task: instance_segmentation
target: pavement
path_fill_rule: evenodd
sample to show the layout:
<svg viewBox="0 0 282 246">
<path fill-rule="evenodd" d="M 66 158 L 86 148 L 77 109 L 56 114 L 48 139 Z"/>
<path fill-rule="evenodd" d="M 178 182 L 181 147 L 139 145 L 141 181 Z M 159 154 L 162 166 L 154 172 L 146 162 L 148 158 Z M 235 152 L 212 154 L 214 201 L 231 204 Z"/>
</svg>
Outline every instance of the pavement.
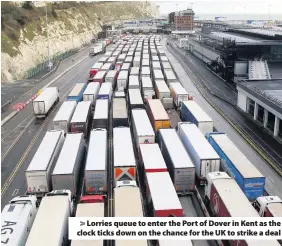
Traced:
<svg viewBox="0 0 282 246">
<path fill-rule="evenodd" d="M 198 90 L 195 85 L 192 81 L 193 79 L 197 84 L 197 77 L 195 77 L 195 71 L 191 69 L 189 70 L 191 63 L 189 63 L 189 66 L 185 66 L 179 62 L 179 61 L 172 53 L 168 51 L 167 47 L 164 44 L 164 48 L 171 63 L 181 82 L 188 92 L 192 94 L 197 103 L 204 109 L 209 116 L 213 119 L 215 128 L 219 131 L 226 133 L 229 137 L 243 153 L 258 169 L 266 178 L 266 190 L 269 194 L 273 195 L 277 195 L 282 198 L 282 190 L 278 187 L 281 187 L 282 183 L 281 177 L 244 139 L 238 133 L 211 105 L 208 101 L 209 99 L 203 96 Z M 220 107 L 234 117 L 239 121 L 243 122 L 244 125 L 249 123 L 247 118 L 246 118 L 234 107 L 220 99 L 216 97 L 214 97 L 217 103 L 220 103 Z M 214 83 L 214 79 L 220 79 L 213 75 L 197 61 L 191 57 L 195 67 L 198 67 L 200 74 L 205 77 L 209 79 L 210 83 Z M 255 131 L 256 126 L 251 125 L 245 125 Z M 263 133 L 258 133 L 258 135 L 264 138 L 264 135 L 259 135 Z"/>
<path fill-rule="evenodd" d="M 51 81 L 77 61 L 87 56 L 87 58 L 73 68 L 56 81 L 53 85 L 59 87 L 60 93 L 60 103 L 53 109 L 45 120 L 36 120 L 33 114 L 32 104 L 28 105 L 8 122 L 2 126 L 1 137 L 1 145 L 2 149 L 1 162 L 1 183 L 2 187 L 1 192 L 1 209 L 15 196 L 25 194 L 26 190 L 25 172 L 32 158 L 40 144 L 47 130 L 51 130 L 53 118 L 75 83 L 80 82 L 87 82 L 88 72 L 91 67 L 102 55 L 91 57 L 88 56 L 88 50 L 84 50 L 62 62 L 55 73 L 49 76 L 41 82 L 37 84 L 27 93 L 20 98 L 21 102 L 29 99 L 28 98 Z"/>
</svg>

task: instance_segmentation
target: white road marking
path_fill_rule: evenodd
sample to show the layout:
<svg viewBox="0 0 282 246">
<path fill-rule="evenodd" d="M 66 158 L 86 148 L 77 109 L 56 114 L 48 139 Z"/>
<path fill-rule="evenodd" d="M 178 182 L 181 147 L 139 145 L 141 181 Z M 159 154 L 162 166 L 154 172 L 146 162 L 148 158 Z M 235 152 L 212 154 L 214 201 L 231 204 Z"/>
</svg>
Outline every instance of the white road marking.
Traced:
<svg viewBox="0 0 282 246">
<path fill-rule="evenodd" d="M 273 179 L 271 177 L 267 177 L 267 179 L 271 181 L 273 183 L 275 183 Z"/>
<path fill-rule="evenodd" d="M 19 190 L 20 189 L 15 189 L 13 193 L 12 192 L 12 196 L 16 196 L 18 194 Z"/>
</svg>

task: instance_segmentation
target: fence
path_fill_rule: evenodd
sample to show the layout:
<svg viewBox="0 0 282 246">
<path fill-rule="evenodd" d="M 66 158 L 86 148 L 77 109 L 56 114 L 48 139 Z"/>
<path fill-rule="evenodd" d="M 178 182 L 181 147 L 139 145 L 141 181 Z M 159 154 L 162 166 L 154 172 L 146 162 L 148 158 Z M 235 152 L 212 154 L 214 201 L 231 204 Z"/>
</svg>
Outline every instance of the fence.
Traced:
<svg viewBox="0 0 282 246">
<path fill-rule="evenodd" d="M 80 48 L 76 48 L 67 51 L 63 53 L 57 54 L 51 58 L 51 60 L 53 63 L 53 67 L 57 66 L 57 64 L 61 61 L 74 54 L 78 52 Z M 48 60 L 45 60 L 45 61 L 39 64 L 35 67 L 27 71 L 26 74 L 25 78 L 29 79 L 36 75 L 40 72 L 48 68 Z M 91 43 L 87 43 L 87 42 L 83 44 L 81 48 L 84 47 L 88 46 Z"/>
</svg>

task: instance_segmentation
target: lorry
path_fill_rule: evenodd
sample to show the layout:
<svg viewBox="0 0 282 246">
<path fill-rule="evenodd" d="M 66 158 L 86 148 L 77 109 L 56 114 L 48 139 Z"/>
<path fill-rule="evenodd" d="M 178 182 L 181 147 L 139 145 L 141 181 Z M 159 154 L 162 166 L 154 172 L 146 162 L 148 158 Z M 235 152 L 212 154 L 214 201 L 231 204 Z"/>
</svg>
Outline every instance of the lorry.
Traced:
<svg viewBox="0 0 282 246">
<path fill-rule="evenodd" d="M 186 121 L 194 123 L 200 130 L 204 135 L 209 132 L 213 132 L 213 121 L 206 113 L 195 101 L 191 100 L 187 101 L 182 101 L 180 108 L 180 116 L 183 121 Z"/>
<path fill-rule="evenodd" d="M 165 69 L 163 70 L 164 74 L 164 77 L 167 84 L 170 85 L 170 83 L 177 82 L 178 82 L 178 80 L 173 70 L 171 69 Z"/>
<path fill-rule="evenodd" d="M 108 62 L 104 63 L 105 64 L 101 67 L 100 71 L 107 71 L 107 72 L 114 69 L 114 64 L 109 62 Z"/>
<path fill-rule="evenodd" d="M 207 175 L 207 185 L 205 188 L 205 202 L 211 210 L 213 216 L 218 217 L 240 217 L 244 218 L 249 217 L 259 217 L 259 215 L 255 209 L 249 201 L 239 186 L 234 179 L 229 176 L 224 172 L 212 172 Z M 279 243 L 275 240 L 263 240 L 250 239 L 246 240 L 227 240 L 231 246 L 261 246 L 268 245 L 279 246 Z"/>
<path fill-rule="evenodd" d="M 126 70 L 124 71 L 129 71 L 130 73 L 130 69 L 131 65 L 130 63 L 123 63 L 121 67 L 121 71 Z"/>
<path fill-rule="evenodd" d="M 150 68 L 150 59 L 144 59 L 143 57 L 142 62 L 142 67 Z"/>
<path fill-rule="evenodd" d="M 161 70 L 161 65 L 159 61 L 155 61 L 153 62 L 152 63 L 152 69 L 155 70 Z"/>
<path fill-rule="evenodd" d="M 35 195 L 41 197 L 48 192 L 52 190 L 51 174 L 60 152 L 63 145 L 64 139 L 64 131 L 47 131 L 43 139 L 31 161 L 25 173 L 26 180 L 27 186 L 27 195 Z"/>
<path fill-rule="evenodd" d="M 117 82 L 118 72 L 117 70 L 110 70 L 107 74 L 105 78 L 105 82 L 108 82 L 112 84 L 112 88 L 115 88 L 116 82 Z"/>
<path fill-rule="evenodd" d="M 148 212 L 150 217 L 183 217 L 183 210 L 180 201 L 176 192 L 170 176 L 168 172 L 151 172 L 146 174 L 146 196 L 148 207 Z"/>
<path fill-rule="evenodd" d="M 76 101 L 64 101 L 59 110 L 55 116 L 53 120 L 53 129 L 56 130 L 63 130 L 65 134 L 69 132 L 70 128 L 70 121 L 72 117 L 74 112 L 77 105 Z"/>
<path fill-rule="evenodd" d="M 188 101 L 189 99 L 189 95 L 185 88 L 178 82 L 174 82 L 176 83 L 170 83 L 169 86 L 174 103 L 177 109 L 179 109 L 180 108 L 183 101 Z"/>
<path fill-rule="evenodd" d="M 88 84 L 83 94 L 83 101 L 91 101 L 93 106 L 94 106 L 97 98 L 98 93 L 100 89 L 100 84 L 97 82 L 92 82 Z"/>
<path fill-rule="evenodd" d="M 104 197 L 100 195 L 85 195 L 87 196 L 82 196 L 77 206 L 76 213 L 75 217 L 93 217 L 91 218 L 103 217 L 105 216 L 105 212 L 104 205 L 105 207 L 104 201 Z M 72 246 L 103 246 L 103 240 L 101 239 L 99 240 L 72 240 L 71 245 Z"/>
<path fill-rule="evenodd" d="M 69 244 L 68 233 L 68 218 L 72 216 L 73 210 L 73 202 L 71 192 L 68 190 L 54 190 L 43 197 L 32 227 L 27 240 L 25 246 L 34 246 L 67 245 Z"/>
<path fill-rule="evenodd" d="M 172 70 L 171 64 L 168 62 L 162 62 L 161 64 L 163 72 L 165 70 Z"/>
<path fill-rule="evenodd" d="M 238 184 L 244 193 L 250 201 L 254 201 L 257 197 L 263 196 L 264 192 L 265 185 L 266 179 L 254 165 L 247 158 L 238 148 L 228 137 L 225 133 L 217 132 L 212 133 L 207 133 L 206 138 L 210 144 L 221 158 L 221 166 L 224 172 L 228 173 Z"/>
<path fill-rule="evenodd" d="M 143 99 L 141 94 L 140 89 L 129 89 L 128 92 L 128 102 L 129 108 L 130 110 L 138 108 L 145 108 Z"/>
<path fill-rule="evenodd" d="M 177 194 L 184 195 L 189 194 L 195 190 L 195 167 L 190 157 L 187 153 L 180 139 L 179 138 L 175 129 L 160 129 L 158 133 L 158 139 L 160 148 L 166 162 L 166 164 Z"/>
<path fill-rule="evenodd" d="M 130 75 L 129 78 L 128 89 L 140 89 L 139 76 L 134 75 Z"/>
<path fill-rule="evenodd" d="M 89 72 L 89 76 L 88 81 L 91 82 L 93 81 L 93 77 L 97 74 L 98 70 L 99 72 L 100 70 L 103 65 L 103 63 L 96 62 L 91 68 Z"/>
<path fill-rule="evenodd" d="M 157 56 L 152 56 L 152 61 L 160 61 L 159 57 Z"/>
<path fill-rule="evenodd" d="M 127 127 L 129 126 L 128 121 L 128 114 L 126 102 L 125 98 L 114 98 L 113 101 L 113 127 L 123 126 Z"/>
<path fill-rule="evenodd" d="M 169 61 L 166 55 L 161 55 L 160 58 L 161 62 L 168 62 Z"/>
<path fill-rule="evenodd" d="M 144 97 L 144 100 L 147 101 L 149 99 L 153 99 L 155 96 L 155 92 L 152 81 L 150 77 L 141 77 L 142 89 L 142 93 Z"/>
<path fill-rule="evenodd" d="M 114 151 L 113 149 L 114 163 L 114 183 L 116 184 L 117 181 L 122 180 L 120 181 L 129 180 L 136 180 L 136 164 L 133 146 L 131 135 L 131 132 L 129 127 L 117 127 L 113 128 L 113 143 Z"/>
<path fill-rule="evenodd" d="M 112 94 L 112 83 L 106 82 L 102 84 L 98 94 L 97 99 L 101 99 L 108 100 L 110 104 L 111 100 Z"/>
<path fill-rule="evenodd" d="M 71 91 L 67 97 L 67 100 L 70 101 L 76 101 L 78 103 L 82 100 L 83 96 L 83 93 L 87 86 L 87 84 L 85 83 L 76 83 Z"/>
<path fill-rule="evenodd" d="M 158 69 L 154 69 L 153 71 L 153 75 L 154 81 L 160 80 L 164 80 L 164 76 L 162 70 Z"/>
<path fill-rule="evenodd" d="M 155 81 L 156 89 L 156 98 L 160 99 L 166 110 L 167 109 L 173 109 L 174 107 L 173 103 L 173 99 L 171 95 L 171 93 L 165 81 L 163 80 L 157 80 L 159 81 Z"/>
<path fill-rule="evenodd" d="M 99 82 L 101 86 L 105 81 L 105 77 L 107 73 L 107 71 L 98 71 L 94 77 L 93 78 L 93 82 Z"/>
<path fill-rule="evenodd" d="M 146 67 L 142 65 L 141 72 L 141 76 L 144 77 L 151 77 L 151 72 L 150 67 Z"/>
<path fill-rule="evenodd" d="M 90 47 L 89 51 L 89 55 L 95 56 L 96 55 L 101 53 L 105 53 L 106 52 L 106 48 L 103 42 L 98 42 L 92 47 Z"/>
<path fill-rule="evenodd" d="M 122 71 L 120 71 L 117 79 L 117 90 L 122 91 L 127 87 L 128 80 L 128 76 L 129 72 L 124 70 Z"/>
<path fill-rule="evenodd" d="M 98 194 L 103 195 L 107 195 L 107 170 L 108 158 L 107 129 L 93 129 L 90 134 L 89 144 L 86 159 L 84 174 L 84 194 L 89 195 Z"/>
<path fill-rule="evenodd" d="M 164 159 L 159 147 L 158 144 L 154 143 L 155 144 L 141 144 L 140 147 L 140 153 L 139 158 L 140 162 L 140 166 L 139 170 L 140 180 L 145 180 L 145 175 L 146 173 L 157 172 L 166 172 L 168 171 L 167 166 Z"/>
<path fill-rule="evenodd" d="M 65 189 L 70 190 L 73 195 L 77 195 L 77 193 L 79 186 L 79 175 L 83 160 L 85 151 L 85 143 L 83 133 L 71 133 L 67 134 L 61 151 L 53 171 L 52 176 L 52 188 L 55 190 L 63 190 Z"/>
<path fill-rule="evenodd" d="M 76 108 L 70 123 L 71 131 L 73 133 L 83 133 L 85 138 L 89 137 L 88 136 L 89 122 L 92 116 L 91 105 L 92 104 L 91 101 L 81 101 L 83 102 L 79 102 Z"/>
<path fill-rule="evenodd" d="M 99 128 L 108 129 L 109 110 L 109 100 L 99 99 L 96 101 L 96 105 L 93 117 L 93 129 L 95 128 Z"/>
<path fill-rule="evenodd" d="M 19 245 L 25 245 L 27 239 L 35 218 L 37 213 L 38 208 L 38 204 L 36 196 L 32 195 L 26 196 L 19 196 L 15 197 L 6 205 L 4 207 L 1 214 L 1 245 L 6 245 L 10 246 Z"/>
<path fill-rule="evenodd" d="M 36 118 L 45 118 L 53 107 L 59 102 L 59 89 L 56 87 L 47 87 L 41 92 L 39 96 L 32 101 L 34 116 L 35 114 Z"/>
<path fill-rule="evenodd" d="M 208 173 L 213 172 L 219 171 L 220 167 L 220 161 L 221 161 L 220 157 L 206 139 L 196 125 L 191 123 L 185 122 L 178 122 L 178 134 L 187 152 L 191 158 L 195 166 L 197 176 L 200 182 L 200 185 L 205 185 L 207 176 Z"/>
<path fill-rule="evenodd" d="M 103 64 L 104 65 L 107 61 L 109 57 L 108 56 L 105 56 L 101 57 L 98 61 L 98 62 Z"/>
<path fill-rule="evenodd" d="M 130 75 L 134 75 L 139 76 L 140 72 L 140 67 L 131 67 Z"/>
<path fill-rule="evenodd" d="M 137 56 L 137 55 L 136 53 L 133 61 L 133 66 L 136 67 L 140 67 L 141 63 L 141 56 Z"/>
<path fill-rule="evenodd" d="M 256 198 L 254 205 L 254 207 L 258 212 L 261 217 L 282 217 L 282 200 L 277 196 L 263 196 Z"/>
<path fill-rule="evenodd" d="M 129 181 L 118 181 L 114 189 L 114 217 L 144 217 L 144 213 L 142 197 L 140 190 L 135 181 Z M 115 246 L 133 246 L 131 245 L 140 246 L 148 246 L 147 240 L 124 240 L 120 239 L 115 241 Z M 130 197 L 130 203 L 124 198 Z"/>
<path fill-rule="evenodd" d="M 156 134 L 160 128 L 170 128 L 170 120 L 168 115 L 163 105 L 159 99 L 150 99 L 148 100 L 147 101 L 147 113 L 151 122 L 152 125 L 155 132 Z"/>
<path fill-rule="evenodd" d="M 148 116 L 145 109 L 133 109 L 132 112 L 132 122 L 133 136 L 136 143 L 137 150 L 138 149 L 139 149 L 140 144 L 148 144 L 155 143 L 155 133 L 153 129 Z"/>
</svg>

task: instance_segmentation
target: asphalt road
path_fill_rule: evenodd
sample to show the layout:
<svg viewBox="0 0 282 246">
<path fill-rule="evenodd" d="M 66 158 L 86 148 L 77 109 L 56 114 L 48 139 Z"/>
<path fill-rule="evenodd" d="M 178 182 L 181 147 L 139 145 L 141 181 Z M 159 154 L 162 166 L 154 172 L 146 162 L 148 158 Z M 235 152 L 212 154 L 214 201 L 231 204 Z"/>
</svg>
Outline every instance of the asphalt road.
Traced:
<svg viewBox="0 0 282 246">
<path fill-rule="evenodd" d="M 2 187 L 1 194 L 1 210 L 14 196 L 25 194 L 26 190 L 25 171 L 27 168 L 42 140 L 47 130 L 52 129 L 52 121 L 56 113 L 75 83 L 80 82 L 85 82 L 88 76 L 88 72 L 91 67 L 102 55 L 94 57 L 88 57 L 56 81 L 53 85 L 59 87 L 60 91 L 60 102 L 45 120 L 37 121 L 33 115 L 32 104 L 29 105 L 17 114 L 14 118 L 3 126 L 1 140 L 2 138 L 1 180 Z M 37 91 L 55 77 L 59 75 L 57 71 L 56 73 L 49 77 L 44 83 L 40 83 L 40 88 L 34 88 L 33 90 Z M 84 57 L 88 54 L 88 50 L 85 50 L 76 56 L 78 60 Z M 72 59 L 68 63 L 64 64 L 64 67 L 57 70 L 62 72 L 62 69 L 70 66 L 73 64 Z"/>
<path fill-rule="evenodd" d="M 208 102 L 202 95 L 191 80 L 192 75 L 193 71 L 189 71 L 188 75 L 178 60 L 168 51 L 167 47 L 164 46 L 168 57 L 170 60 L 181 82 L 188 92 L 192 94 L 197 103 L 204 109 L 209 116 L 213 119 L 215 128 L 219 131 L 226 133 L 229 137 L 245 155 L 258 169 L 261 173 L 267 177 L 266 184 L 266 190 L 269 194 L 273 195 L 277 195 L 282 198 L 282 190 L 279 188 L 282 184 L 282 180 L 278 173 L 260 156 L 257 153 L 229 124 Z M 220 106 L 224 107 L 226 103 L 219 99 L 222 104 Z M 238 119 L 242 117 L 242 115 L 238 115 Z"/>
</svg>

